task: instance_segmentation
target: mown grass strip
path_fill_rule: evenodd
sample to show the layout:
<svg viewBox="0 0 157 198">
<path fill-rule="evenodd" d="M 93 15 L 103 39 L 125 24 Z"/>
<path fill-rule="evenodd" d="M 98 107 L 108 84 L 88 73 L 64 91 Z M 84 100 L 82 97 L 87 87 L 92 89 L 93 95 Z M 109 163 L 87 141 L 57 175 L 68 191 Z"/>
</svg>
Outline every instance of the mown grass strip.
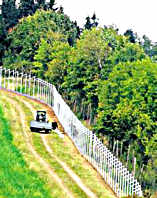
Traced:
<svg viewBox="0 0 157 198">
<path fill-rule="evenodd" d="M 18 165 L 18 161 L 15 157 L 9 158 L 10 154 L 9 153 L 6 157 L 10 162 L 10 167 L 6 168 L 6 174 L 9 175 L 8 178 L 14 178 L 12 184 L 12 188 L 8 187 L 9 188 L 2 187 L 2 190 L 0 184 L 0 197 L 6 198 L 6 197 L 10 198 L 14 197 L 19 198 L 28 197 L 41 198 L 39 197 L 45 198 L 49 197 L 54 198 L 66 198 L 67 196 L 60 188 L 56 183 L 57 182 L 47 179 L 49 178 L 48 174 L 44 169 L 39 163 L 40 162 L 35 161 L 34 157 L 27 147 L 26 141 L 24 138 L 21 126 L 20 121 L 21 118 L 19 117 L 18 112 L 12 104 L 8 104 L 5 96 L 4 99 L 1 95 L 0 97 L 0 102 L 2 106 L 3 104 L 3 109 L 5 109 L 5 117 L 7 117 L 7 120 L 10 120 L 10 135 L 12 131 L 13 136 L 14 134 L 14 139 L 11 134 L 12 140 L 12 144 L 14 148 L 18 147 L 18 151 L 22 157 L 24 164 L 25 162 L 24 167 L 20 168 L 14 168 L 16 167 L 11 165 L 14 160 L 16 164 L 17 167 Z M 1 185 L 1 181 L 6 184 L 8 183 L 6 180 L 5 175 L 1 177 L 1 173 L 0 175 L 0 183 Z M 22 187 L 16 187 L 18 186 L 14 185 L 14 181 L 20 183 Z M 18 179 L 19 172 L 22 176 Z M 9 95 L 5 93 L 2 95 L 4 95 L 8 96 Z M 8 144 L 7 141 L 6 144 Z M 11 169 L 11 171 L 8 170 Z M 17 193 L 20 192 L 20 194 Z M 2 164 L 3 166 L 3 161 Z M 10 194 L 8 193 L 11 192 Z"/>
<path fill-rule="evenodd" d="M 52 197 L 50 192 L 46 187 L 46 182 L 43 181 L 38 175 L 35 171 L 29 169 L 29 167 L 24 159 L 22 155 L 22 153 L 13 143 L 13 136 L 11 133 L 11 122 L 8 120 L 11 118 L 6 118 L 2 109 L 6 108 L 5 109 L 5 111 L 10 108 L 6 101 L 4 106 L 0 105 L 0 196 L 4 197 L 13 198 L 39 198 L 48 197 L 46 198 Z"/>
<path fill-rule="evenodd" d="M 78 153 L 76 149 L 73 145 L 70 139 L 66 136 L 62 140 L 56 133 L 52 132 L 51 134 L 47 136 L 47 139 L 52 150 L 56 156 L 67 164 L 81 179 L 88 188 L 92 191 L 100 198 L 115 198 L 115 196 L 111 191 L 105 184 L 103 180 L 96 171 L 92 168 L 90 164 L 86 162 L 86 160 Z M 43 109 L 43 105 L 30 100 L 31 99 L 25 98 L 25 100 L 31 104 L 35 109 Z M 40 140 L 37 133 L 36 141 L 34 137 L 35 144 L 41 144 Z"/>
<path fill-rule="evenodd" d="M 37 152 L 39 153 L 42 158 L 46 159 L 49 164 L 50 164 L 53 169 L 62 180 L 64 183 L 70 190 L 74 195 L 77 198 L 85 198 L 87 197 L 85 193 L 80 188 L 71 178 L 67 173 L 55 159 L 51 158 L 49 153 L 46 150 L 41 139 L 40 134 L 33 133 L 32 137 L 33 143 L 35 147 Z M 15 100 L 19 102 L 17 103 L 20 104 L 25 112 L 27 117 L 27 123 L 29 127 L 30 122 L 33 118 L 32 112 L 30 110 L 23 102 L 18 99 L 20 98 L 14 97 Z"/>
</svg>

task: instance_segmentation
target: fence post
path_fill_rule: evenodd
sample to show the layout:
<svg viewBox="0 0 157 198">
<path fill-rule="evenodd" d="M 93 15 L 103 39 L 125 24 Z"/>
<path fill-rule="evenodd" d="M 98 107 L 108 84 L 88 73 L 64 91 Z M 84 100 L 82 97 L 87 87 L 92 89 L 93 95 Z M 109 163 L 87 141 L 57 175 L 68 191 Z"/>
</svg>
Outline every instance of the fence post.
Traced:
<svg viewBox="0 0 157 198">
<path fill-rule="evenodd" d="M 9 73 L 10 69 L 5 70 L 8 72 L 7 83 L 7 89 L 9 89 Z"/>
<path fill-rule="evenodd" d="M 31 72 L 29 75 L 29 93 L 28 93 L 30 97 L 31 95 Z"/>
<path fill-rule="evenodd" d="M 39 78 L 36 80 L 38 81 L 37 86 L 38 86 L 37 89 L 37 98 L 39 98 Z"/>
<path fill-rule="evenodd" d="M 0 67 L 0 87 L 2 87 L 2 67 Z"/>
<path fill-rule="evenodd" d="M 39 98 L 41 101 L 42 97 L 42 93 L 41 80 L 39 78 Z"/>
<path fill-rule="evenodd" d="M 33 97 L 35 97 L 35 83 L 36 77 L 34 75 L 33 80 L 34 78 L 33 85 Z"/>
<path fill-rule="evenodd" d="M 25 74 L 26 78 L 25 76 L 25 94 L 27 94 L 27 74 Z"/>
<path fill-rule="evenodd" d="M 9 72 L 8 77 L 8 89 L 10 89 L 10 69 L 7 71 Z"/>
<path fill-rule="evenodd" d="M 48 103 L 50 106 L 50 84 L 48 82 Z"/>
<path fill-rule="evenodd" d="M 17 76 L 16 83 L 16 91 L 18 91 L 18 78 L 19 74 L 17 70 L 17 74 L 16 78 Z"/>
<path fill-rule="evenodd" d="M 14 69 L 12 72 L 12 79 L 11 77 L 12 81 L 12 89 L 14 92 Z"/>
<path fill-rule="evenodd" d="M 22 90 L 23 86 L 22 88 L 23 84 L 23 73 L 21 73 L 21 88 L 20 92 L 22 93 Z"/>
</svg>

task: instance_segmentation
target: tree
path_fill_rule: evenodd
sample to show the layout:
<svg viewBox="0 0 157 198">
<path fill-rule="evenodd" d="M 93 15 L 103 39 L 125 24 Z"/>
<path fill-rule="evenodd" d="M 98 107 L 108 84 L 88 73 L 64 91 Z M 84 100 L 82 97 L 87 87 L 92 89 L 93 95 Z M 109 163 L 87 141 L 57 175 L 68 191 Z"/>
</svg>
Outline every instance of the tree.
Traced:
<svg viewBox="0 0 157 198">
<path fill-rule="evenodd" d="M 36 4 L 37 8 L 43 8 L 43 10 L 46 6 L 46 0 L 38 0 L 37 2 L 37 6 Z"/>
<path fill-rule="evenodd" d="M 45 0 L 38 0 L 37 3 L 36 5 L 35 3 L 35 10 L 40 9 L 42 9 L 46 10 L 50 9 L 54 11 L 55 11 L 59 8 L 53 8 L 53 7 L 55 4 L 55 0 L 51 0 L 48 2 Z"/>
<path fill-rule="evenodd" d="M 7 33 L 3 18 L 2 19 L 2 15 L 0 15 L 0 65 L 2 65 L 2 57 L 3 57 L 6 45 L 6 39 Z"/>
<path fill-rule="evenodd" d="M 59 15 L 60 14 L 64 14 L 64 9 L 61 5 L 58 10 Z"/>
<path fill-rule="evenodd" d="M 97 20 L 96 15 L 95 12 L 91 18 L 93 20 L 92 27 L 97 27 L 98 25 L 98 18 Z"/>
<path fill-rule="evenodd" d="M 31 15 L 35 12 L 35 5 L 34 0 L 26 0 L 28 1 L 24 0 L 20 0 L 19 8 L 20 14 L 19 18 L 20 17 L 21 18 L 26 16 Z"/>
<path fill-rule="evenodd" d="M 64 90 L 71 96 L 70 103 L 77 105 L 82 109 L 77 111 L 79 114 L 81 119 L 89 119 L 93 121 L 96 114 L 96 110 L 98 101 L 97 90 L 97 86 L 100 72 L 103 67 L 104 63 L 110 52 L 110 49 L 105 38 L 103 29 L 99 28 L 100 29 L 93 28 L 90 30 L 84 30 L 76 44 L 71 53 L 70 63 L 71 67 L 68 67 L 68 74 L 65 78 L 65 82 L 63 85 Z M 85 116 L 85 111 L 88 112 Z"/>
<path fill-rule="evenodd" d="M 64 74 L 61 61 L 59 60 L 60 58 L 64 59 L 64 53 L 59 52 L 62 51 L 62 48 L 67 49 L 63 47 L 65 43 L 68 45 L 66 37 L 62 34 L 53 32 L 49 32 L 46 36 L 45 38 L 42 38 L 38 49 L 34 57 L 34 61 L 33 64 L 34 66 L 32 71 L 37 74 L 40 78 L 44 79 L 45 77 L 49 79 L 52 83 L 53 84 L 57 87 L 61 84 L 63 79 L 62 80 L 63 75 L 58 74 L 57 72 L 63 72 Z M 58 63 L 56 62 L 60 62 L 60 66 L 59 64 L 57 64 L 53 66 L 52 67 L 53 63 Z M 61 80 L 61 81 L 59 80 L 60 78 Z"/>
<path fill-rule="evenodd" d="M 71 49 L 71 48 L 67 42 L 59 41 L 56 40 L 53 44 L 50 56 L 50 60 L 47 65 L 48 65 L 48 69 L 46 73 L 46 75 L 51 82 L 56 86 L 58 90 L 62 92 L 61 86 L 64 81 L 64 79 L 67 75 L 67 69 L 69 64 L 69 60 Z"/>
<path fill-rule="evenodd" d="M 2 17 L 5 24 L 5 26 L 7 30 L 12 27 L 17 23 L 18 19 L 18 10 L 16 8 L 15 0 L 3 0 L 2 3 L 1 9 L 2 13 Z"/>
<path fill-rule="evenodd" d="M 155 165 L 156 162 L 154 160 L 157 155 L 156 149 L 157 133 L 156 127 L 157 113 L 157 102 L 156 104 L 157 97 L 156 93 L 157 81 L 157 63 L 152 63 L 149 58 L 139 61 L 123 63 L 120 63 L 116 66 L 113 69 L 109 76 L 108 80 L 100 82 L 98 88 L 99 103 L 97 120 L 95 130 L 99 133 L 105 134 L 103 136 L 108 136 L 111 142 L 114 140 L 118 140 L 123 142 L 123 157 L 121 156 L 124 161 L 126 160 L 127 152 L 130 144 L 130 149 L 132 155 L 133 151 L 137 160 L 137 176 L 141 175 L 140 171 L 139 171 L 144 164 L 144 175 L 140 177 L 142 177 L 142 183 L 144 187 L 149 186 L 149 188 L 154 188 L 156 180 L 155 179 L 156 172 Z M 146 174 L 147 172 L 152 173 L 152 177 L 150 180 L 149 174 Z M 128 166 L 132 168 L 131 162 Z M 152 180 L 153 187 L 150 186 Z"/>
<path fill-rule="evenodd" d="M 132 43 L 136 43 L 137 36 L 131 29 L 127 29 L 129 30 L 125 30 L 127 31 L 123 34 L 128 37 L 130 42 Z"/>
<path fill-rule="evenodd" d="M 89 30 L 90 29 L 92 28 L 92 25 L 90 17 L 88 17 L 90 16 L 86 17 L 86 24 L 85 22 L 84 28 Z"/>
<path fill-rule="evenodd" d="M 151 52 L 152 56 L 152 60 L 155 62 L 157 62 L 157 43 L 154 43 L 152 47 L 152 54 Z"/>
<path fill-rule="evenodd" d="M 77 25 L 77 21 L 75 21 L 74 24 L 75 28 L 76 26 L 77 32 L 77 36 L 75 37 L 80 38 L 80 36 L 82 29 Z"/>
<path fill-rule="evenodd" d="M 91 18 L 89 17 L 90 16 L 86 17 L 86 22 L 84 26 L 84 28 L 89 30 L 90 29 L 94 27 L 97 27 L 98 25 L 98 18 L 97 20 L 96 15 L 95 12 Z"/>
<path fill-rule="evenodd" d="M 32 68 L 32 64 L 34 61 L 34 57 L 40 45 L 41 41 L 41 39 L 45 39 L 46 38 L 48 43 L 51 42 L 52 37 L 50 35 L 56 32 L 58 32 L 62 33 L 65 37 L 64 39 L 62 35 L 63 40 L 68 40 L 68 38 L 71 38 L 73 43 L 75 42 L 77 34 L 77 32 L 76 28 L 70 20 L 68 16 L 61 14 L 55 12 L 51 10 L 47 11 L 41 10 L 39 10 L 32 16 L 25 17 L 20 20 L 18 24 L 13 30 L 7 37 L 7 40 L 10 41 L 10 45 L 7 48 L 3 57 L 3 64 L 7 67 L 13 67 L 11 68 L 17 67 L 20 69 L 24 68 L 25 69 L 29 70 Z"/>
<path fill-rule="evenodd" d="M 144 34 L 143 39 L 142 46 L 146 54 L 150 56 L 151 57 L 153 55 L 152 50 L 153 45 L 150 39 L 145 35 Z"/>
<path fill-rule="evenodd" d="M 45 0 L 37 0 L 37 3 L 40 5 L 45 5 Z"/>
<path fill-rule="evenodd" d="M 53 7 L 55 4 L 55 0 L 50 0 L 49 4 L 49 8 L 52 9 L 53 9 Z"/>
</svg>

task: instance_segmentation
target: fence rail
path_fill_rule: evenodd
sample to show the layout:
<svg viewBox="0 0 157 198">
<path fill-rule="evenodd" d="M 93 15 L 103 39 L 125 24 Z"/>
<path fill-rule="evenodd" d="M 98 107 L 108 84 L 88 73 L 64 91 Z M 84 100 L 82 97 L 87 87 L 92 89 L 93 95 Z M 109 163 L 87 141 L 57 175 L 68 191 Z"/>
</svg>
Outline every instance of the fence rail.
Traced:
<svg viewBox="0 0 157 198">
<path fill-rule="evenodd" d="M 64 101 L 61 96 L 53 85 L 47 82 L 29 74 L 22 73 L 16 70 L 12 70 L 0 67 L 0 87 L 9 90 L 23 94 L 28 96 L 42 101 L 51 106 L 63 127 L 65 131 L 72 140 L 77 148 L 84 157 L 94 166 L 104 179 L 107 184 L 111 187 L 118 197 L 126 196 L 130 195 L 131 196 L 135 195 L 142 196 L 141 186 L 131 173 L 123 165 L 102 143 L 96 136 L 93 132 L 89 130 L 85 127 L 82 124 Z"/>
</svg>

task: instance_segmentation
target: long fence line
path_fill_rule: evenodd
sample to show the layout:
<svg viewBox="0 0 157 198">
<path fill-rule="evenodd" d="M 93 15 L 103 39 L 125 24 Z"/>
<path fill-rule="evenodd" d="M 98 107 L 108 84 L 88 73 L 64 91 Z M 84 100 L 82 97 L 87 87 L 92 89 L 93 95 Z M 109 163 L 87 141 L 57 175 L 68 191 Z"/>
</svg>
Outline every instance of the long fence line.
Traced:
<svg viewBox="0 0 157 198">
<path fill-rule="evenodd" d="M 17 92 L 42 101 L 51 106 L 63 127 L 65 131 L 72 140 L 77 148 L 84 157 L 94 166 L 104 179 L 107 184 L 111 187 L 118 197 L 126 196 L 130 195 L 131 196 L 135 195 L 142 196 L 141 186 L 131 173 L 127 169 L 108 149 L 97 137 L 95 134 L 84 126 L 82 124 L 64 101 L 61 96 L 53 85 L 45 81 L 25 73 L 0 67 L 0 88 L 4 88 L 11 91 Z"/>
</svg>

